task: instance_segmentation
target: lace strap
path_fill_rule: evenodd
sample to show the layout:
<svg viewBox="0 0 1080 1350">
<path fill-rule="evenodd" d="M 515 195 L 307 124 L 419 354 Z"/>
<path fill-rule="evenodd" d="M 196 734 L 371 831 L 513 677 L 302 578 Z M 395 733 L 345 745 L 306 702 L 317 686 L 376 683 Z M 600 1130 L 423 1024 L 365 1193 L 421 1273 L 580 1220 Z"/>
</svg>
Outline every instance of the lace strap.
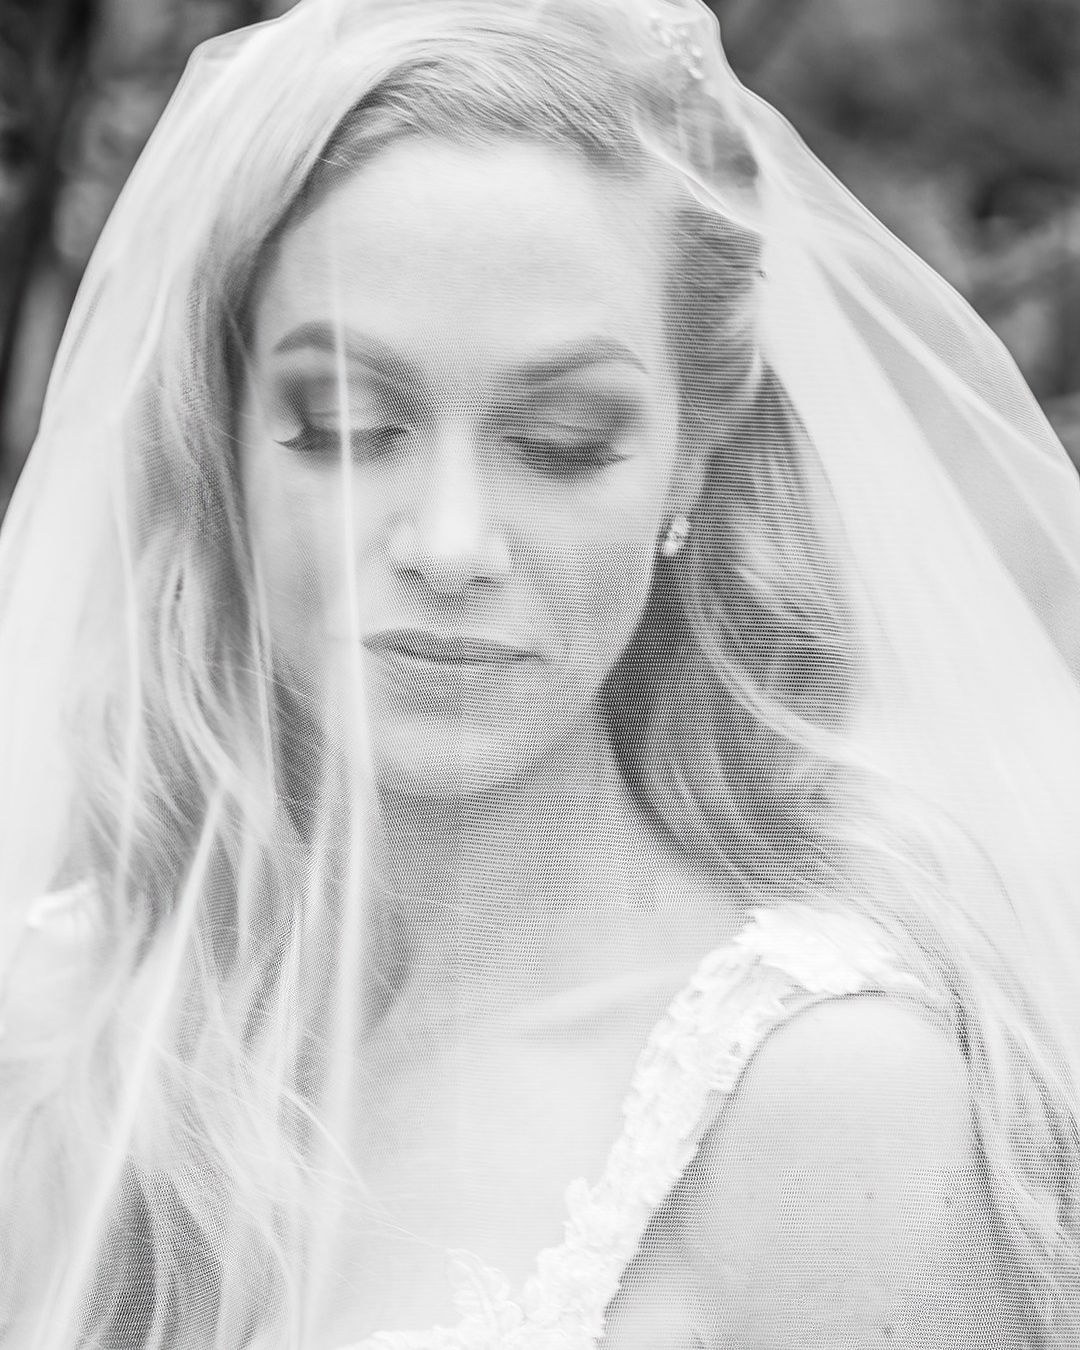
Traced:
<svg viewBox="0 0 1080 1350">
<path fill-rule="evenodd" d="M 829 914 L 795 905 L 756 913 L 732 943 L 709 954 L 652 1033 L 637 1064 L 624 1108 L 625 1125 L 596 1187 L 579 1180 L 567 1191 L 568 1219 L 564 1245 L 541 1253 L 536 1274 L 525 1288 L 525 1311 L 534 1325 L 573 1329 L 581 1346 L 591 1345 L 603 1334 L 605 1310 L 616 1294 L 626 1266 L 634 1258 L 648 1222 L 690 1164 L 716 1111 L 708 1109 L 712 1095 L 730 1093 L 753 1055 L 772 1031 L 797 1012 L 825 999 L 866 992 L 896 993 L 933 1001 L 921 982 L 903 970 L 873 924 L 854 915 Z"/>
</svg>

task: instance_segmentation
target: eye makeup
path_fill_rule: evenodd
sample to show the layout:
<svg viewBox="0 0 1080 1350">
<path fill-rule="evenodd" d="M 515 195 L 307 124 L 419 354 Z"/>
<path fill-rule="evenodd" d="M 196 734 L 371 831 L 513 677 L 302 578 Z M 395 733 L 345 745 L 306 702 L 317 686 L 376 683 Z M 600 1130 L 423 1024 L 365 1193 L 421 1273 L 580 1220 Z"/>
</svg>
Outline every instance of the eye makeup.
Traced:
<svg viewBox="0 0 1080 1350">
<path fill-rule="evenodd" d="M 272 439 L 290 452 L 316 463 L 340 462 L 344 439 L 355 462 L 371 462 L 396 452 L 429 430 L 436 416 L 413 393 L 374 376 L 350 374 L 345 391 L 347 426 L 342 427 L 342 387 L 335 373 L 293 370 L 278 376 L 272 386 Z M 626 389 L 597 388 L 595 384 L 574 382 L 572 387 L 545 388 L 523 398 L 512 399 L 483 418 L 477 433 L 479 444 L 503 448 L 527 469 L 556 478 L 584 478 L 628 457 L 622 447 L 645 415 L 640 398 Z"/>
<path fill-rule="evenodd" d="M 279 376 L 272 386 L 272 436 L 276 443 L 304 458 L 329 461 L 341 459 L 343 437 L 348 440 L 353 458 L 363 460 L 386 453 L 411 434 L 411 424 L 402 397 L 373 381 L 350 379 L 345 387 L 347 425 L 342 428 L 342 386 L 334 374 L 291 371 Z"/>
<path fill-rule="evenodd" d="M 563 389 L 529 399 L 521 408 L 507 410 L 501 441 L 512 447 L 529 468 L 563 477 L 583 477 L 629 457 L 620 448 L 641 420 L 642 412 L 639 401 L 625 393 L 591 388 Z"/>
</svg>

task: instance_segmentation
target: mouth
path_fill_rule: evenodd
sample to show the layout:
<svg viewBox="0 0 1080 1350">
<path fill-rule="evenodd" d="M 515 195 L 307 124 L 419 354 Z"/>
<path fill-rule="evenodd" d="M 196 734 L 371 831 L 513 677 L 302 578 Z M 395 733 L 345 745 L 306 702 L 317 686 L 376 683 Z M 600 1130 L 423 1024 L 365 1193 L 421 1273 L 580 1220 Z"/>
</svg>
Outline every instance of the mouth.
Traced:
<svg viewBox="0 0 1080 1350">
<path fill-rule="evenodd" d="M 480 666 L 511 666 L 530 659 L 535 654 L 499 639 L 486 636 L 455 633 L 436 633 L 428 630 L 403 628 L 379 632 L 364 639 L 364 647 L 374 654 L 427 663 L 447 668 L 464 668 Z"/>
</svg>

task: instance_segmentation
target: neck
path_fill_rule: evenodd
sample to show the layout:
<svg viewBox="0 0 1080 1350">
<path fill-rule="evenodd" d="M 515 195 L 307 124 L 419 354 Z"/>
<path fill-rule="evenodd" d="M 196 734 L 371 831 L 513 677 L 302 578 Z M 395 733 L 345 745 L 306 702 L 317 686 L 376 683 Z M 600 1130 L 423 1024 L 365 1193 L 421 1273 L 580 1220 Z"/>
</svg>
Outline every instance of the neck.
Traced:
<svg viewBox="0 0 1080 1350">
<path fill-rule="evenodd" d="M 433 960 L 446 975 L 496 1004 L 546 993 L 594 976 L 618 958 L 619 941 L 632 917 L 648 909 L 662 849 L 630 799 L 603 727 L 592 713 L 550 755 L 513 780 L 473 796 L 443 801 L 400 796 L 383 802 L 396 907 L 414 955 Z"/>
</svg>

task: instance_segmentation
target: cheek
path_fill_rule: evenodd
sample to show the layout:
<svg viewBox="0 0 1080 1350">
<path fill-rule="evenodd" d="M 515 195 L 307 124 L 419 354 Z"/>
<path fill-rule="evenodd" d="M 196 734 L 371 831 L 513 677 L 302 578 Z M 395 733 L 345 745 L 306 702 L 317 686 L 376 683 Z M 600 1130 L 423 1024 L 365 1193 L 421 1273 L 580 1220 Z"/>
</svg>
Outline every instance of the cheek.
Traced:
<svg viewBox="0 0 1080 1350">
<path fill-rule="evenodd" d="M 650 594 L 656 565 L 658 544 L 678 457 L 677 417 L 657 413 L 630 448 L 630 457 L 584 495 L 562 519 L 571 537 L 566 555 L 572 562 L 565 574 L 566 595 L 574 597 L 564 616 L 580 656 L 587 661 L 594 679 L 602 680 L 620 655 L 636 629 Z"/>
<path fill-rule="evenodd" d="M 584 613 L 587 631 L 596 635 L 599 656 L 610 658 L 605 665 L 617 658 L 636 627 L 647 600 L 652 580 L 654 558 L 651 537 L 648 544 L 616 542 L 602 553 L 589 559 Z"/>
<path fill-rule="evenodd" d="M 587 670 L 594 679 L 601 679 L 623 650 L 641 617 L 652 584 L 661 511 L 653 500 L 620 510 L 609 506 L 587 513 L 586 526 L 560 549 L 560 564 L 547 596 L 550 613 L 569 665 Z"/>
<path fill-rule="evenodd" d="M 341 561 L 342 520 L 339 495 L 326 477 L 294 472 L 267 454 L 250 457 L 244 468 L 244 495 L 252 552 L 264 590 L 271 640 L 297 673 L 321 669 L 329 634 L 340 629 L 349 591 Z"/>
</svg>

